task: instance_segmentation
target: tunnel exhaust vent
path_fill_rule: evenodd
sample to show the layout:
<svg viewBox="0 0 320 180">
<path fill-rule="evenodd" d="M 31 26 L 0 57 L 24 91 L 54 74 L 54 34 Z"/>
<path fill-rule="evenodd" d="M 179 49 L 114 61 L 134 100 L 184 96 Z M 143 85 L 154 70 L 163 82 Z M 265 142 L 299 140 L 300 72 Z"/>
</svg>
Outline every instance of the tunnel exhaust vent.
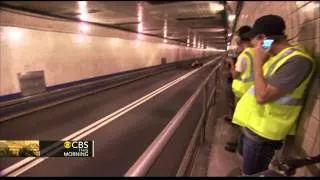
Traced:
<svg viewBox="0 0 320 180">
<path fill-rule="evenodd" d="M 23 73 L 18 73 L 18 79 L 20 84 L 21 92 L 22 96 L 28 96 L 44 92 L 46 91 L 46 86 L 45 82 L 44 71 L 42 70 L 40 71 L 31 71 Z"/>
</svg>

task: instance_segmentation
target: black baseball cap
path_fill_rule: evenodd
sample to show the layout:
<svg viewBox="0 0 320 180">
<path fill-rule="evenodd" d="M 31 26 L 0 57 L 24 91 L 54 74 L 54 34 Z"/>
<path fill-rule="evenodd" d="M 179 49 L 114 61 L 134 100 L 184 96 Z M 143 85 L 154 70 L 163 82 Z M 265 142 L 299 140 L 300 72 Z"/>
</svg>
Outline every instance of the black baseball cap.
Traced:
<svg viewBox="0 0 320 180">
<path fill-rule="evenodd" d="M 248 35 L 252 38 L 259 34 L 263 34 L 268 37 L 277 36 L 283 36 L 286 26 L 285 27 L 285 22 L 281 16 L 275 15 L 269 14 L 271 15 L 266 15 L 261 17 L 256 20 L 249 34 L 251 35 Z"/>
<path fill-rule="evenodd" d="M 249 41 L 251 37 L 250 38 L 250 33 L 252 29 L 250 26 L 244 25 L 246 26 L 241 26 L 236 33 L 239 37 L 241 41 L 247 41 L 245 40 Z"/>
</svg>

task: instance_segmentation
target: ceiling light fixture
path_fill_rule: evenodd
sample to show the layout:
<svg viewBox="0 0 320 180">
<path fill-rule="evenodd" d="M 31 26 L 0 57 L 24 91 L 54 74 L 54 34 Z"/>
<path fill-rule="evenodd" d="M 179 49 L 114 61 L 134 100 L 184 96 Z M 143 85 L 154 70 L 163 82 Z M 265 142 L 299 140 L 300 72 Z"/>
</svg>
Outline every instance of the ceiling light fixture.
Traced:
<svg viewBox="0 0 320 180">
<path fill-rule="evenodd" d="M 82 33 L 86 33 L 89 29 L 89 27 L 87 23 L 81 22 L 80 25 L 80 30 Z"/>
<path fill-rule="evenodd" d="M 220 11 L 224 10 L 224 6 L 222 4 L 214 3 L 210 3 L 209 6 L 210 10 L 214 13 L 216 13 Z"/>
<path fill-rule="evenodd" d="M 143 26 L 142 22 L 138 24 L 138 32 L 141 33 L 143 32 Z"/>
<path fill-rule="evenodd" d="M 80 12 L 83 12 L 87 10 L 87 2 L 85 1 L 78 1 L 78 5 L 79 5 Z"/>
<path fill-rule="evenodd" d="M 167 19 L 165 19 L 164 22 L 164 31 L 163 34 L 164 32 L 163 37 L 166 38 L 167 38 Z"/>
<path fill-rule="evenodd" d="M 143 31 L 143 21 L 142 23 L 143 17 L 143 9 L 141 5 L 139 3 L 138 8 L 138 18 L 139 24 L 138 25 L 138 29 L 137 29 L 139 33 L 142 33 Z"/>
<path fill-rule="evenodd" d="M 88 19 L 88 15 L 87 2 L 85 1 L 78 1 L 79 10 L 80 12 L 80 17 L 79 15 L 80 20 L 85 21 L 89 20 Z"/>
<path fill-rule="evenodd" d="M 80 14 L 80 19 L 83 21 L 87 21 L 88 19 L 88 14 L 87 13 L 84 13 Z"/>
<path fill-rule="evenodd" d="M 9 29 L 8 32 L 8 38 L 10 41 L 17 42 L 21 40 L 22 34 L 21 30 L 19 28 L 13 27 Z"/>
<path fill-rule="evenodd" d="M 228 20 L 230 21 L 234 21 L 236 16 L 233 14 L 232 14 L 228 16 Z"/>
</svg>

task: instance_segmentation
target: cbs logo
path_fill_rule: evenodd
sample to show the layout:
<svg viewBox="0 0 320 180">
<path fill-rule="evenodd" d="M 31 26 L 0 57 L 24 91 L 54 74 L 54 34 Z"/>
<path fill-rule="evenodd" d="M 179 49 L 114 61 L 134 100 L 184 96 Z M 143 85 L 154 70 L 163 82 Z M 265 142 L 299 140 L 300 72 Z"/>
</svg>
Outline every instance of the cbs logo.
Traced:
<svg viewBox="0 0 320 180">
<path fill-rule="evenodd" d="M 71 146 L 71 142 L 69 141 L 65 141 L 64 143 L 64 147 L 67 149 L 69 149 Z"/>
<path fill-rule="evenodd" d="M 89 141 L 83 141 L 85 142 L 79 141 L 80 142 L 76 141 L 73 142 L 67 141 L 64 142 L 64 147 L 67 149 L 71 148 L 71 147 L 76 149 L 79 148 L 87 148 L 89 147 L 88 142 Z"/>
</svg>

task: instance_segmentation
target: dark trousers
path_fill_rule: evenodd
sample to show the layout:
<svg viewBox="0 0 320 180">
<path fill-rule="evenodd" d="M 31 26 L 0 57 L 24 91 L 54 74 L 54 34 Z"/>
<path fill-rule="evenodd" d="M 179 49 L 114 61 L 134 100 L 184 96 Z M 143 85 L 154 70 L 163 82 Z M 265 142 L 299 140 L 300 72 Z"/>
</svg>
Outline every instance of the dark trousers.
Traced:
<svg viewBox="0 0 320 180">
<path fill-rule="evenodd" d="M 229 103 L 228 106 L 228 112 L 229 110 L 228 114 L 231 116 L 233 116 L 233 115 L 235 108 L 235 97 L 232 90 L 232 77 L 230 80 L 228 77 L 227 88 L 227 102 Z"/>
<path fill-rule="evenodd" d="M 268 169 L 268 166 L 272 159 L 274 155 L 276 150 L 280 149 L 282 145 L 282 142 L 276 141 L 275 142 L 271 141 L 272 142 L 260 141 L 254 140 L 243 135 L 241 135 L 240 138 L 238 148 L 239 154 L 242 156 L 243 162 L 242 161 L 243 173 L 246 175 L 252 175 L 254 174 Z"/>
</svg>

